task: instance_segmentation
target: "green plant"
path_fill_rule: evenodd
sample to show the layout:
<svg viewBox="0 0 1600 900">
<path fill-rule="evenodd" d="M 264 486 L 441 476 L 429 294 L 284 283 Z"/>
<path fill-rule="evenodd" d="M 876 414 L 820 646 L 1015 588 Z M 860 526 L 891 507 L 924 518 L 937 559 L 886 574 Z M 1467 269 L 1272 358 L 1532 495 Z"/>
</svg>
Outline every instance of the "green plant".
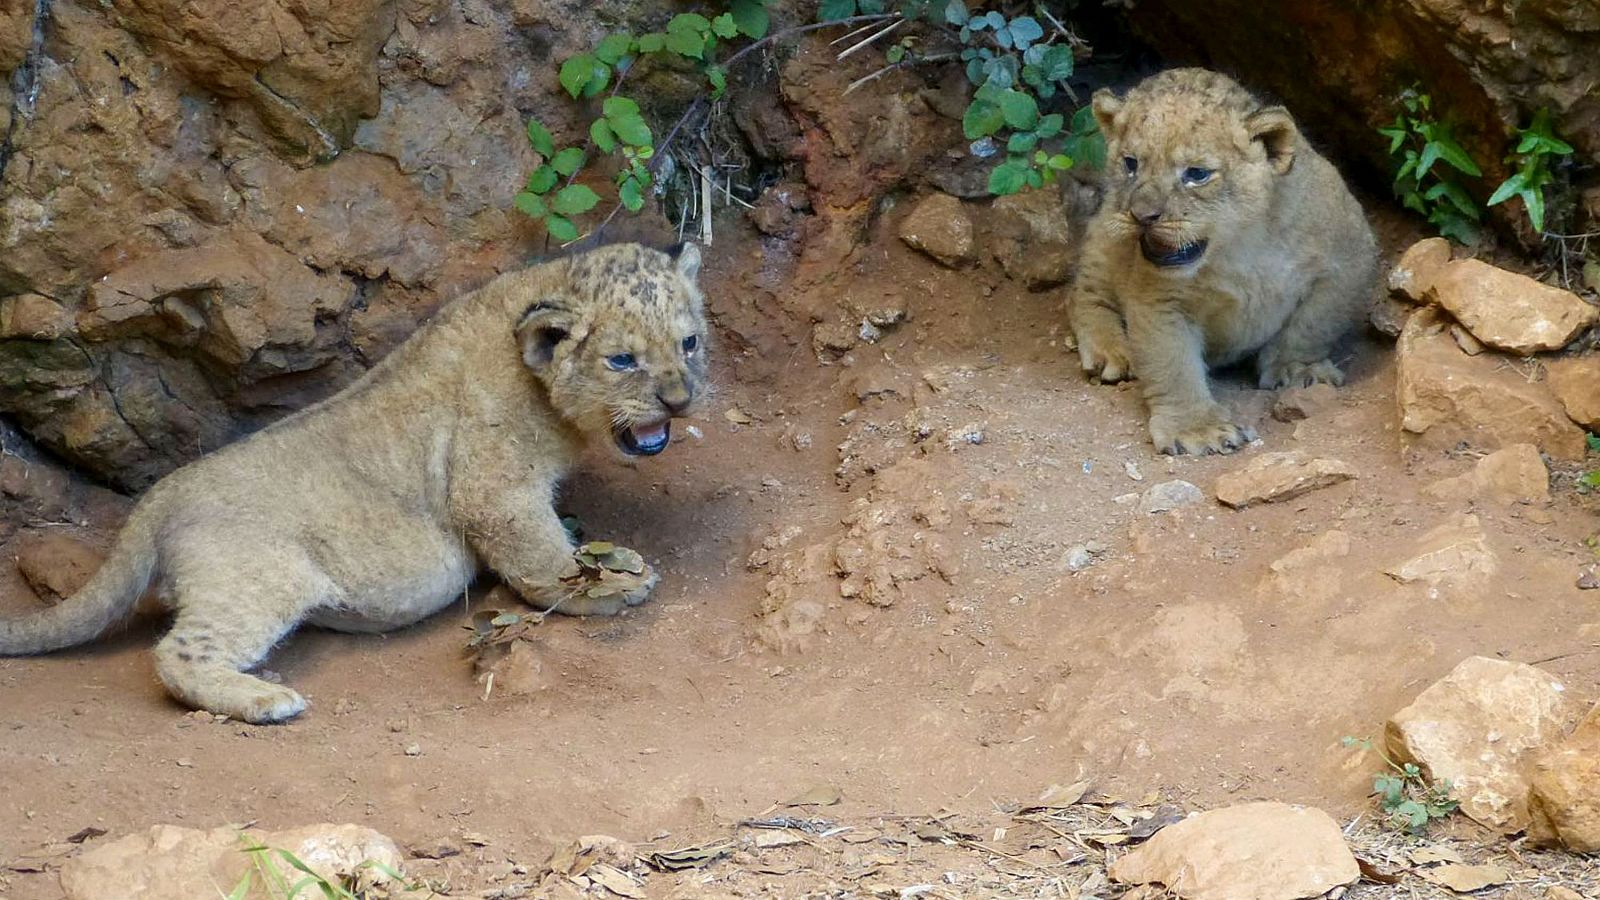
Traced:
<svg viewBox="0 0 1600 900">
<path fill-rule="evenodd" d="M 1400 99 L 1401 110 L 1392 125 L 1377 131 L 1390 139 L 1388 154 L 1399 164 L 1393 182 L 1394 192 L 1404 206 L 1427 218 L 1444 236 L 1465 244 L 1474 241 L 1483 215 L 1476 202 L 1460 183 L 1457 176 L 1481 177 L 1481 170 L 1455 138 L 1449 125 L 1434 116 L 1431 97 L 1414 87 L 1402 92 Z"/>
<path fill-rule="evenodd" d="M 841 58 L 900 30 L 904 34 L 885 48 L 885 65 L 846 91 L 903 66 L 958 60 L 975 90 L 961 124 L 976 153 L 1006 153 L 990 174 L 989 191 L 1004 194 L 1050 183 L 1075 164 L 1103 166 L 1105 143 L 1087 106 L 1071 117 L 1041 109 L 1041 104 L 1064 92 L 1075 65 L 1074 37 L 1045 11 L 1053 26 L 1049 33 L 1034 15 L 1007 16 L 994 10 L 970 12 L 963 0 L 902 0 L 892 12 L 886 0 L 821 0 L 817 22 L 770 33 L 769 0 L 728 0 L 722 12 L 674 14 L 660 32 L 610 34 L 591 49 L 562 61 L 557 78 L 572 100 L 599 104 L 583 144 L 558 147 L 550 130 L 536 119 L 528 122 L 528 140 L 543 160 L 514 198 L 515 208 L 542 223 L 550 236 L 565 243 L 580 237 L 579 219 L 603 200 L 593 187 L 577 182 L 584 169 L 602 157 L 609 159 L 617 201 L 599 228 L 621 209 L 637 213 L 652 194 L 660 197 L 666 152 L 676 135 L 726 91 L 728 71 L 759 49 L 819 28 L 853 24 L 874 32 L 845 50 Z M 628 76 L 648 59 L 691 71 L 703 80 L 702 90 L 659 142 L 636 101 L 620 93 Z"/>
<path fill-rule="evenodd" d="M 1586 493 L 1600 491 L 1600 469 L 1595 469 L 1586 472 L 1578 478 L 1577 489 L 1581 492 Z M 1586 436 L 1587 447 L 1591 453 L 1600 453 L 1600 435 L 1591 433 Z"/>
<path fill-rule="evenodd" d="M 375 860 L 367 860 L 356 867 L 356 871 L 341 883 L 331 882 L 316 872 L 287 849 L 267 847 L 241 834 L 240 839 L 245 845 L 242 851 L 251 858 L 252 867 L 246 870 L 230 892 L 226 895 L 225 900 L 244 900 L 250 896 L 258 877 L 269 900 L 297 900 L 301 897 L 320 897 L 324 900 L 365 900 L 367 892 L 360 886 L 365 869 L 375 871 L 401 884 L 405 884 L 403 877 L 390 867 Z M 280 863 L 289 866 L 287 874 L 278 867 Z"/>
<path fill-rule="evenodd" d="M 1534 116 L 1528 128 L 1517 128 L 1518 142 L 1506 161 L 1515 165 L 1515 172 L 1502 182 L 1487 202 L 1487 206 L 1494 206 L 1515 196 L 1521 198 L 1530 221 L 1535 231 L 1543 233 L 1546 207 L 1545 188 L 1553 180 L 1552 163 L 1575 152 L 1573 147 L 1555 135 L 1548 110 L 1542 107 Z"/>
<path fill-rule="evenodd" d="M 1373 792 L 1390 826 L 1417 836 L 1424 833 L 1431 822 L 1448 816 L 1457 810 L 1460 802 L 1450 797 L 1452 786 L 1448 780 L 1430 783 L 1422 774 L 1419 767 L 1412 763 L 1398 764 L 1377 747 L 1371 739 L 1361 739 L 1347 736 L 1342 739 L 1344 747 L 1361 748 L 1377 755 L 1388 768 L 1374 776 Z"/>
</svg>

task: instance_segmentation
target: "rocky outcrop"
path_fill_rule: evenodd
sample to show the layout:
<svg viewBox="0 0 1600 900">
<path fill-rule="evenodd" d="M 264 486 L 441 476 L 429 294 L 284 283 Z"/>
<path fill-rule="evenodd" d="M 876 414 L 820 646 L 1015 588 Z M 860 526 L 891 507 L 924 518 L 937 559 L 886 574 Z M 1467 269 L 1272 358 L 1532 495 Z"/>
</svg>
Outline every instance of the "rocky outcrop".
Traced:
<svg viewBox="0 0 1600 900">
<path fill-rule="evenodd" d="M 1529 804 L 1532 821 L 1528 836 L 1537 844 L 1558 844 L 1578 853 L 1600 853 L 1600 708 L 1590 712 L 1571 734 L 1556 742 L 1536 758 L 1532 768 Z"/>
<path fill-rule="evenodd" d="M 1447 263 L 1434 272 L 1426 289 L 1426 296 L 1451 314 L 1481 343 L 1522 356 L 1562 349 L 1600 319 L 1600 308 L 1590 305 L 1572 292 L 1545 285 L 1527 276 L 1508 271 L 1472 258 Z"/>
</svg>

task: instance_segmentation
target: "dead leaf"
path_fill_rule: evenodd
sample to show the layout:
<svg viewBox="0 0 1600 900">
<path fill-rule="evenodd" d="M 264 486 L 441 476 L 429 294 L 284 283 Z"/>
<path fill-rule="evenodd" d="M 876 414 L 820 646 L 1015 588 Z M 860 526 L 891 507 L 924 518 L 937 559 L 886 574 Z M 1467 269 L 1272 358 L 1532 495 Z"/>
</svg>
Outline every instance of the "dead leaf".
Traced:
<svg viewBox="0 0 1600 900">
<path fill-rule="evenodd" d="M 1423 866 L 1438 863 L 1450 863 L 1465 864 L 1465 859 L 1455 851 L 1447 846 L 1437 845 L 1431 845 L 1415 849 L 1409 854 L 1413 865 Z"/>
<path fill-rule="evenodd" d="M 751 415 L 736 407 L 732 407 L 724 411 L 724 418 L 733 424 L 742 425 L 749 425 L 753 423 L 754 419 Z"/>
<path fill-rule="evenodd" d="M 787 831 L 764 831 L 755 836 L 754 843 L 756 847 L 764 849 L 791 846 L 805 842 L 802 837 Z"/>
<path fill-rule="evenodd" d="M 1023 810 L 1050 809 L 1064 809 L 1079 803 L 1090 788 L 1090 781 L 1082 780 L 1067 786 L 1052 784 L 1034 801 L 1025 805 Z"/>
<path fill-rule="evenodd" d="M 1398 883 L 1401 879 L 1398 874 L 1386 872 L 1367 860 L 1357 857 L 1358 866 L 1362 877 L 1369 882 L 1374 883 L 1390 885 Z"/>
<path fill-rule="evenodd" d="M 820 784 L 811 788 L 797 797 L 780 804 L 786 807 L 811 806 L 829 806 L 838 804 L 842 799 L 842 795 L 837 787 L 827 784 Z"/>
<path fill-rule="evenodd" d="M 88 826 L 66 838 L 66 842 L 73 844 L 81 844 L 90 839 L 99 837 L 108 834 L 107 830 L 93 826 Z"/>
<path fill-rule="evenodd" d="M 600 885 L 610 892 L 626 898 L 644 898 L 645 894 L 640 890 L 636 881 L 629 875 L 607 864 L 597 863 L 585 872 L 590 881 Z"/>
<path fill-rule="evenodd" d="M 1131 840 L 1139 841 L 1147 839 L 1163 828 L 1181 821 L 1185 818 L 1184 810 L 1172 805 L 1164 805 L 1155 810 L 1150 816 L 1134 823 L 1129 829 L 1128 836 Z"/>
<path fill-rule="evenodd" d="M 730 853 L 733 845 L 726 842 L 704 845 L 694 845 L 673 850 L 652 852 L 645 858 L 649 864 L 662 871 L 678 871 L 702 867 Z"/>
<path fill-rule="evenodd" d="M 1494 865 L 1465 865 L 1454 863 L 1448 863 L 1436 867 L 1420 870 L 1422 877 L 1431 882 L 1448 888 L 1459 893 L 1468 893 L 1506 882 L 1511 877 L 1504 868 Z"/>
</svg>

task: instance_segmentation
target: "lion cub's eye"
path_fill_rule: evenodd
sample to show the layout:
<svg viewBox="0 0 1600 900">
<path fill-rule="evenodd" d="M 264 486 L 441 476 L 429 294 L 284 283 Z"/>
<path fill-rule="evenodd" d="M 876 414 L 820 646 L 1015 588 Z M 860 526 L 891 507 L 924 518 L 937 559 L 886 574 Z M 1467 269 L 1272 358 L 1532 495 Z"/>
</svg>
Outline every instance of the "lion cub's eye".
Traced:
<svg viewBox="0 0 1600 900">
<path fill-rule="evenodd" d="M 1211 180 L 1215 174 L 1214 170 L 1196 166 L 1192 166 L 1183 170 L 1181 177 L 1184 184 L 1191 186 L 1203 185 Z"/>
<path fill-rule="evenodd" d="M 1138 160 L 1131 156 L 1125 156 L 1123 160 L 1126 173 L 1130 176 L 1136 174 L 1138 167 Z"/>
<path fill-rule="evenodd" d="M 693 355 L 697 350 L 699 343 L 698 335 L 691 335 L 684 338 L 682 342 L 682 346 L 683 352 L 687 355 Z"/>
<path fill-rule="evenodd" d="M 607 367 L 614 371 L 621 372 L 634 370 L 637 366 L 637 359 L 632 353 L 622 353 L 610 356 L 606 360 Z"/>
</svg>

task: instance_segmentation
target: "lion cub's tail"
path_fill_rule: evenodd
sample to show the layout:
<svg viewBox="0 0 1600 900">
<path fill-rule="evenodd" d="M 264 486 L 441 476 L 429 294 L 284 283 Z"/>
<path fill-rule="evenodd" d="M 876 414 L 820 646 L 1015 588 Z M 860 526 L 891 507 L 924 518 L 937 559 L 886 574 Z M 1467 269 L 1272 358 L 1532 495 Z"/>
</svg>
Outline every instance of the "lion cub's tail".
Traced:
<svg viewBox="0 0 1600 900">
<path fill-rule="evenodd" d="M 129 613 L 150 583 L 157 560 L 156 532 L 160 518 L 147 504 L 141 504 L 132 514 L 104 563 L 86 585 L 71 597 L 48 609 L 17 619 L 0 619 L 0 656 L 13 656 L 47 652 L 81 644 L 95 637 Z"/>
</svg>

